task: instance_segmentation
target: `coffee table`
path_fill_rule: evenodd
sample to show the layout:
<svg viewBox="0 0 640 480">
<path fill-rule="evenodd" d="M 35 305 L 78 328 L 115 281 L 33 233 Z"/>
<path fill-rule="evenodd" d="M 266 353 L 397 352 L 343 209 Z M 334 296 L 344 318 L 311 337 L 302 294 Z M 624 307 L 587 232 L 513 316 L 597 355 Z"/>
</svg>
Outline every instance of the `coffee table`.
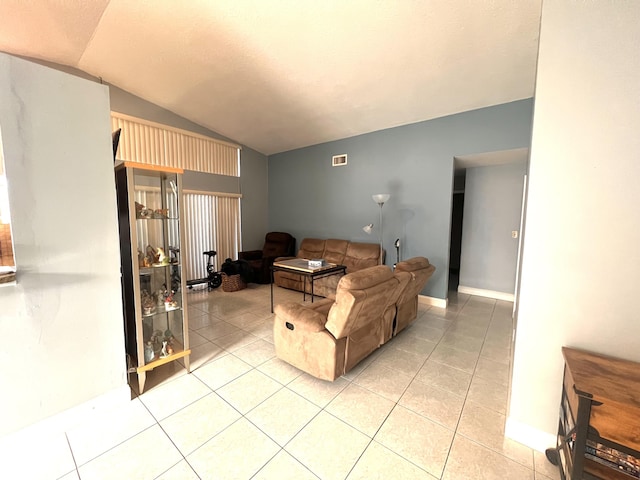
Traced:
<svg viewBox="0 0 640 480">
<path fill-rule="evenodd" d="M 314 279 L 341 273 L 345 275 L 347 266 L 330 263 L 325 263 L 325 265 L 318 267 L 310 267 L 307 259 L 296 258 L 274 262 L 271 268 L 271 311 L 273 314 L 273 295 L 274 271 L 284 271 L 297 274 L 303 277 L 303 300 L 306 300 L 306 285 L 307 279 L 310 279 L 311 289 L 311 301 L 313 304 L 314 294 Z"/>
</svg>

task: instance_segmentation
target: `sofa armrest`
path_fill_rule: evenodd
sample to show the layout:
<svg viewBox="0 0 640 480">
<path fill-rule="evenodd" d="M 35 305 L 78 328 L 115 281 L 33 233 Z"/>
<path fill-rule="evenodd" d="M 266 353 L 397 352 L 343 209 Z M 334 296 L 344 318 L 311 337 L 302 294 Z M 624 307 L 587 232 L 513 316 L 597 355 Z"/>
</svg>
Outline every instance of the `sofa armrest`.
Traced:
<svg viewBox="0 0 640 480">
<path fill-rule="evenodd" d="M 243 260 L 257 260 L 262 258 L 262 250 L 254 250 L 250 251 L 238 252 L 238 259 Z"/>
<path fill-rule="evenodd" d="M 287 303 L 277 304 L 274 309 L 276 320 L 282 322 L 286 323 L 289 330 L 297 330 L 301 332 L 312 333 L 316 333 L 325 330 L 325 326 L 327 317 L 316 311 L 305 307 L 297 303 L 289 302 Z"/>
</svg>

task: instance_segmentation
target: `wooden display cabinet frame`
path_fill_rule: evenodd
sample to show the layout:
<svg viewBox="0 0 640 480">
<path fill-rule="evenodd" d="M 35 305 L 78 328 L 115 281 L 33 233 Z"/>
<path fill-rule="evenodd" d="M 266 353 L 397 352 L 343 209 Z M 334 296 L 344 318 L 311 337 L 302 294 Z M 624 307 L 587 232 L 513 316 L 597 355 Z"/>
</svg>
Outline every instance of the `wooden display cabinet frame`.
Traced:
<svg viewBox="0 0 640 480">
<path fill-rule="evenodd" d="M 138 259 L 138 229 L 136 223 L 141 220 L 136 213 L 135 190 L 135 176 L 158 177 L 162 207 L 167 207 L 164 202 L 167 196 L 166 186 L 163 180 L 168 176 L 176 176 L 176 203 L 178 218 L 161 219 L 151 218 L 145 220 L 165 222 L 162 226 L 163 246 L 169 255 L 168 222 L 172 220 L 178 221 L 178 235 L 181 252 L 180 258 L 185 258 L 184 247 L 186 245 L 182 223 L 184 218 L 184 208 L 182 196 L 182 169 L 129 162 L 123 162 L 115 165 L 116 186 L 118 197 L 118 208 L 122 269 L 122 281 L 126 347 L 130 362 L 129 373 L 137 373 L 139 393 L 144 391 L 147 373 L 157 367 L 182 358 L 186 369 L 190 373 L 188 318 L 186 300 L 186 284 L 181 262 L 160 266 L 140 267 Z M 182 323 L 182 331 L 181 348 L 166 356 L 156 357 L 150 361 L 145 361 L 145 330 L 144 323 L 146 318 L 161 315 L 167 315 L 165 323 L 169 323 L 169 312 L 180 312 Z M 154 276 L 153 269 L 164 269 L 165 278 L 171 277 L 171 268 L 178 268 L 180 277 L 180 301 L 177 307 L 169 309 L 160 307 L 153 313 L 145 315 L 142 308 L 141 276 L 145 275 Z"/>
</svg>

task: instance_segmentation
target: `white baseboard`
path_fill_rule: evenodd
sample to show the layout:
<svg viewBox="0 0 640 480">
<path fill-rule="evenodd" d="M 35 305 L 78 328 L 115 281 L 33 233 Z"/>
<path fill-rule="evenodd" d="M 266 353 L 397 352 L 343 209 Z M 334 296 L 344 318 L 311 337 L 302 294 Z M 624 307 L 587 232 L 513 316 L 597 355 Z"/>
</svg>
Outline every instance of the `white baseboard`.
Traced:
<svg viewBox="0 0 640 480">
<path fill-rule="evenodd" d="M 125 405 L 131 401 L 131 390 L 128 384 L 126 384 L 81 404 L 42 420 L 15 432 L 7 434 L 7 437 L 16 436 L 16 438 L 33 435 L 40 436 L 49 433 L 65 432 L 86 421 L 86 419 L 97 412 L 104 411 L 108 411 Z"/>
<path fill-rule="evenodd" d="M 546 449 L 555 447 L 557 440 L 556 435 L 541 431 L 528 425 L 509 417 L 506 419 L 505 432 L 505 437 L 511 438 L 511 439 L 540 452 L 544 453 Z"/>
<path fill-rule="evenodd" d="M 418 295 L 418 301 L 419 303 L 437 307 L 440 308 L 446 308 L 447 306 L 447 299 L 442 299 L 434 297 L 426 296 L 422 295 Z"/>
<path fill-rule="evenodd" d="M 484 297 L 513 302 L 515 298 L 514 294 L 489 290 L 481 289 L 459 285 L 458 288 L 458 292 L 461 293 Z"/>
</svg>

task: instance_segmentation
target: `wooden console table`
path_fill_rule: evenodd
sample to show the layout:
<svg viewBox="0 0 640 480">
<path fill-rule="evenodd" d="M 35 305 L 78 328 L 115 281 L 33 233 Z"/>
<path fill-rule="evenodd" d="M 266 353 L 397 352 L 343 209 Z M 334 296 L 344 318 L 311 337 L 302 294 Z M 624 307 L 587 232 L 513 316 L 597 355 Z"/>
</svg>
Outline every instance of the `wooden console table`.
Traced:
<svg viewBox="0 0 640 480">
<path fill-rule="evenodd" d="M 557 441 L 557 446 L 546 451 L 547 458 L 554 464 L 559 466 L 562 479 L 613 480 L 627 480 L 640 478 L 640 364 L 563 346 L 562 352 L 565 359 L 564 378 Z"/>
</svg>

